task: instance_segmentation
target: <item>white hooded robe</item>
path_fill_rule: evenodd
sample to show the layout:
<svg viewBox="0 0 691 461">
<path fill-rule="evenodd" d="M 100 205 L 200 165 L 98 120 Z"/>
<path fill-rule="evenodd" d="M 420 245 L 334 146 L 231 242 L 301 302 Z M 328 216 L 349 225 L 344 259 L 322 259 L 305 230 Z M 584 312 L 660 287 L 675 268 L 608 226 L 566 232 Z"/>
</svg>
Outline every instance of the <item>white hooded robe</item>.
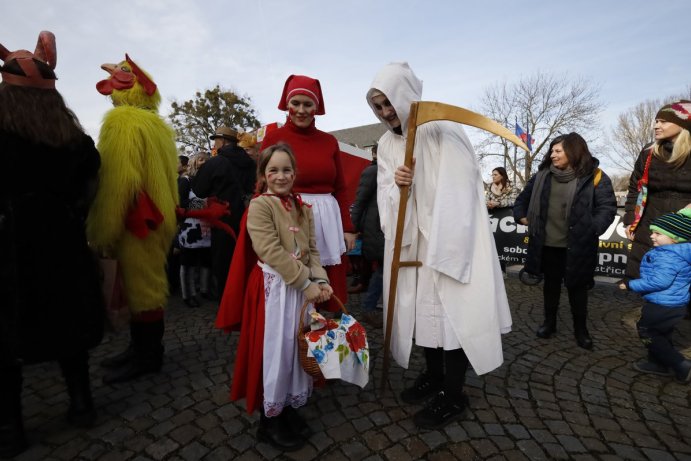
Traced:
<svg viewBox="0 0 691 461">
<path fill-rule="evenodd" d="M 503 364 L 501 334 L 511 331 L 511 317 L 502 274 L 484 200 L 484 189 L 477 160 L 471 144 L 460 124 L 443 121 L 418 126 L 414 154 L 416 159 L 415 172 L 407 207 L 401 255 L 401 261 L 422 261 L 422 268 L 404 267 L 399 270 L 392 335 L 392 356 L 400 366 L 407 369 L 414 336 L 417 344 L 424 347 L 443 347 L 446 351 L 462 347 L 477 374 L 488 373 Z M 378 204 L 382 228 L 385 235 L 384 276 L 384 307 L 388 307 L 389 285 L 400 194 L 394 180 L 394 172 L 404 161 L 408 117 L 411 103 L 421 99 L 422 84 L 406 63 L 393 63 L 384 67 L 375 78 L 367 95 L 368 102 L 377 115 L 371 99 L 376 90 L 386 95 L 400 119 L 403 136 L 396 134 L 390 129 L 380 138 L 378 146 Z"/>
</svg>

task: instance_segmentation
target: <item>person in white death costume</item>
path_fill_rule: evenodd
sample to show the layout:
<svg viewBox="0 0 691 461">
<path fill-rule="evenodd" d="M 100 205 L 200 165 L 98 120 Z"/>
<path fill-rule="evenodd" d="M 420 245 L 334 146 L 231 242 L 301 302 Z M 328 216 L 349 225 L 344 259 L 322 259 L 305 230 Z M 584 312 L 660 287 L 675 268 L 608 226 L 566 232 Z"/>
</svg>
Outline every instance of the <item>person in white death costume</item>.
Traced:
<svg viewBox="0 0 691 461">
<path fill-rule="evenodd" d="M 419 376 L 412 387 L 403 391 L 400 398 L 407 403 L 428 403 L 414 417 L 415 424 L 422 428 L 439 428 L 459 419 L 468 401 L 462 390 L 469 362 L 478 375 L 490 372 L 503 364 L 501 335 L 511 330 L 511 316 L 485 203 L 483 183 L 472 145 L 460 124 L 444 121 L 426 123 L 418 127 L 413 169 L 403 166 L 410 104 L 421 99 L 422 83 L 406 63 L 393 63 L 386 66 L 376 75 L 367 94 L 367 100 L 375 114 L 389 129 L 378 142 L 378 205 L 385 239 L 384 274 L 384 306 L 388 305 L 390 275 L 401 186 L 411 185 L 406 214 L 401 255 L 401 261 L 422 261 L 422 267 L 404 267 L 400 269 L 394 311 L 391 348 L 394 361 L 407 369 L 413 341 L 425 351 L 426 371 Z"/>
</svg>

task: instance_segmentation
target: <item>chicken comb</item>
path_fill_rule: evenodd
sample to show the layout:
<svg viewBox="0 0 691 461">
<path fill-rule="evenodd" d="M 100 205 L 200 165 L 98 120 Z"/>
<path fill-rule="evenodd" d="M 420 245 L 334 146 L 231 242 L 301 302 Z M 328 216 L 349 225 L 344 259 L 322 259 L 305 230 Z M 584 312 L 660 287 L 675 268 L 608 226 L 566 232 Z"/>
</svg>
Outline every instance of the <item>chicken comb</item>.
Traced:
<svg viewBox="0 0 691 461">
<path fill-rule="evenodd" d="M 126 55 L 126 60 L 132 68 L 132 72 L 136 75 L 137 81 L 141 84 L 145 91 L 148 96 L 152 95 L 156 92 L 157 86 L 144 72 L 143 70 L 133 62 L 127 53 Z"/>
</svg>

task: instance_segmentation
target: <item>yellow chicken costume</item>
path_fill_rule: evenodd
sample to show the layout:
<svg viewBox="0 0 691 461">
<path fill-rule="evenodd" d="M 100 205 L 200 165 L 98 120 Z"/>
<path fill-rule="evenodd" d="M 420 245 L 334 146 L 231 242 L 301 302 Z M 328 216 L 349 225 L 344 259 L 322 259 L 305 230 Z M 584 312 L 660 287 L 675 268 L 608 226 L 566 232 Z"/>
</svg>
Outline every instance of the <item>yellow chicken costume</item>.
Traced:
<svg viewBox="0 0 691 461">
<path fill-rule="evenodd" d="M 95 85 L 99 92 L 110 97 L 115 107 L 105 115 L 99 136 L 98 149 L 101 155 L 101 164 L 99 189 L 87 220 L 87 232 L 90 243 L 97 248 L 114 256 L 119 262 L 126 301 L 132 315 L 130 327 L 131 344 L 125 352 L 105 360 L 101 365 L 113 369 L 103 377 L 106 383 L 126 381 L 146 373 L 160 371 L 163 355 L 162 335 L 164 330 L 163 311 L 168 295 L 168 284 L 165 270 L 167 255 L 176 231 L 176 219 L 175 210 L 178 203 L 177 180 L 177 153 L 174 132 L 157 113 L 161 98 L 154 81 L 126 55 L 125 60 L 116 65 L 107 63 L 101 66 L 111 76 Z"/>
</svg>

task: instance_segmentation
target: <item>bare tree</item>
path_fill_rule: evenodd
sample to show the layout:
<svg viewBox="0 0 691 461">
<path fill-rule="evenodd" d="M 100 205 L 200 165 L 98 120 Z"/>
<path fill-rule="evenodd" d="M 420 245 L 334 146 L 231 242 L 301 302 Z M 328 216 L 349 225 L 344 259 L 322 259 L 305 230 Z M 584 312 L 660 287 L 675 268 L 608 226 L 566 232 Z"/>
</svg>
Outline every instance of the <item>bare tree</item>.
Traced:
<svg viewBox="0 0 691 461">
<path fill-rule="evenodd" d="M 615 174 L 610 177 L 613 188 L 615 192 L 622 191 L 627 191 L 629 184 L 629 174 Z"/>
<path fill-rule="evenodd" d="M 559 133 L 577 131 L 583 134 L 596 130 L 599 125 L 598 115 L 603 106 L 599 99 L 599 87 L 584 78 L 571 79 L 565 74 L 559 75 L 537 71 L 534 75 L 522 78 L 516 83 L 511 84 L 504 82 L 486 89 L 482 99 L 480 112 L 504 124 L 513 130 L 515 121 L 533 137 L 533 151 L 529 153 L 518 151 L 504 139 L 489 134 L 475 147 L 481 158 L 496 157 L 506 164 L 507 171 L 511 172 L 520 187 L 525 184 L 537 166 L 536 159 L 541 158 L 551 139 Z"/>
<path fill-rule="evenodd" d="M 684 92 L 662 99 L 650 99 L 642 102 L 625 112 L 619 114 L 617 123 L 610 133 L 610 143 L 611 148 L 607 156 L 613 163 L 629 171 L 633 170 L 634 164 L 643 146 L 654 140 L 654 119 L 657 112 L 662 105 L 680 99 L 691 99 L 691 83 Z"/>
</svg>

